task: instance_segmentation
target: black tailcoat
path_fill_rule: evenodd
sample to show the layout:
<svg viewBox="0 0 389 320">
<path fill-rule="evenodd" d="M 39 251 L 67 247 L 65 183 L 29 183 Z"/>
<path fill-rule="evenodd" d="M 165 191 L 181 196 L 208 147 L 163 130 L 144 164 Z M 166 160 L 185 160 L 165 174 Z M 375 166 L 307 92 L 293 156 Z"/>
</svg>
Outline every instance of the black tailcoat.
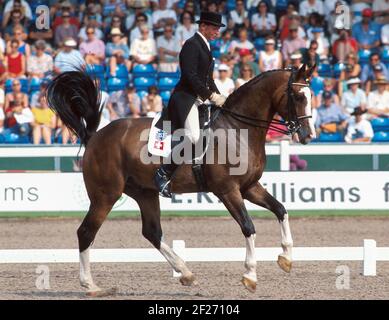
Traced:
<svg viewBox="0 0 389 320">
<path fill-rule="evenodd" d="M 196 34 L 185 42 L 179 56 L 181 75 L 180 79 L 173 91 L 168 104 L 168 116 L 172 123 L 172 129 L 175 130 L 183 127 L 188 114 L 198 96 L 204 101 L 208 99 L 213 92 L 219 92 L 214 82 L 213 77 L 214 61 L 211 53 L 206 44 L 199 34 Z"/>
</svg>

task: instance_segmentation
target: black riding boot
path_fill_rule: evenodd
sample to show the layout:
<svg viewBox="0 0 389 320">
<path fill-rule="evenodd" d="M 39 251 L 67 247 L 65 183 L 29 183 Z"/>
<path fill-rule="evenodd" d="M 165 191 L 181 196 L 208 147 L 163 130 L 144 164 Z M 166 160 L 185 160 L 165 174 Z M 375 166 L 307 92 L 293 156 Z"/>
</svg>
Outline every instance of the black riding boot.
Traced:
<svg viewBox="0 0 389 320">
<path fill-rule="evenodd" d="M 161 196 L 165 197 L 170 198 L 172 197 L 170 189 L 170 181 L 172 176 L 178 165 L 172 163 L 170 164 L 162 164 L 161 166 L 156 172 L 154 179 L 155 184 L 157 187 Z"/>
</svg>

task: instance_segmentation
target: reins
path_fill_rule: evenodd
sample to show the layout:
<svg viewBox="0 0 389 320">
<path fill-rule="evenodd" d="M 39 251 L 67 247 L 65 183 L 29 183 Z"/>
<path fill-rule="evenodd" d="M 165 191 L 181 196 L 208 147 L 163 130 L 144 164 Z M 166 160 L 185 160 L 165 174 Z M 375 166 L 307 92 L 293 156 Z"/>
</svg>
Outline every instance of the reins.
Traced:
<svg viewBox="0 0 389 320">
<path fill-rule="evenodd" d="M 297 116 L 296 110 L 293 106 L 293 97 L 292 86 L 309 87 L 309 84 L 306 84 L 294 82 L 295 80 L 296 69 L 293 68 L 291 71 L 291 75 L 288 81 L 288 86 L 286 92 L 288 100 L 287 102 L 288 114 L 288 120 L 286 121 L 275 119 L 273 119 L 270 121 L 262 119 L 250 117 L 233 111 L 228 109 L 220 108 L 221 112 L 228 114 L 233 118 L 241 122 L 253 127 L 269 129 L 273 130 L 280 133 L 288 135 L 292 135 L 298 131 L 301 127 L 300 119 L 301 120 L 313 117 L 311 116 Z M 281 129 L 276 125 L 282 125 L 286 127 L 286 129 Z"/>
</svg>

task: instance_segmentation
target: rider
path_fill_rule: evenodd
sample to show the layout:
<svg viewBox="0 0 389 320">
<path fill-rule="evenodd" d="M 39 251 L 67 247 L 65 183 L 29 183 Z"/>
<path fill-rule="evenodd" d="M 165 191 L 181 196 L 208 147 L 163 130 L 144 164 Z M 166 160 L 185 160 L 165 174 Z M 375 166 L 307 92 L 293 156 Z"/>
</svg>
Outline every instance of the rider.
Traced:
<svg viewBox="0 0 389 320">
<path fill-rule="evenodd" d="M 200 133 L 199 116 L 197 106 L 207 100 L 209 100 L 217 106 L 221 107 L 224 103 L 226 99 L 218 90 L 214 82 L 213 77 L 214 60 L 211 53 L 209 41 L 216 39 L 219 35 L 219 28 L 226 26 L 220 22 L 222 21 L 222 15 L 212 12 L 201 12 L 200 20 L 196 21 L 199 25 L 199 31 L 192 37 L 185 42 L 179 56 L 181 73 L 181 77 L 174 90 L 169 101 L 168 106 L 169 117 L 175 129 L 184 128 L 192 144 L 196 144 L 200 137 Z M 177 166 L 172 160 L 170 164 L 164 164 L 157 170 L 154 180 L 162 196 L 171 197 L 170 186 L 170 180 Z"/>
</svg>

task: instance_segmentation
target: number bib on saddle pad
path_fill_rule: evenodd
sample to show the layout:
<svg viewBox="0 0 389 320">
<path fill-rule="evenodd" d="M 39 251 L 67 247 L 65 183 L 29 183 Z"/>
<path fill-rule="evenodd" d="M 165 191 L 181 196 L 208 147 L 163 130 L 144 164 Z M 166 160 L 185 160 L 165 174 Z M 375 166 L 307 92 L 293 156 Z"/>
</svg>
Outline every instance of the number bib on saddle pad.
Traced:
<svg viewBox="0 0 389 320">
<path fill-rule="evenodd" d="M 148 152 L 151 154 L 156 156 L 167 157 L 171 154 L 171 133 L 158 128 L 156 125 L 162 114 L 160 111 L 154 118 L 152 123 L 149 135 L 148 146 Z"/>
</svg>

